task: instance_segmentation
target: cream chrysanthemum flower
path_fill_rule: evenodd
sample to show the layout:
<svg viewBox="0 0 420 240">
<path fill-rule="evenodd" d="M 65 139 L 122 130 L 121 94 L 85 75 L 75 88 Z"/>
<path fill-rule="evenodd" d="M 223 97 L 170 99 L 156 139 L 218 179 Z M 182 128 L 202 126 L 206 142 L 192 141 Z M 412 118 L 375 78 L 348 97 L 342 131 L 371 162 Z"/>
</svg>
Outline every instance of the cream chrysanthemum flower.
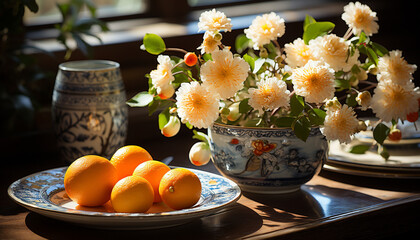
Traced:
<svg viewBox="0 0 420 240">
<path fill-rule="evenodd" d="M 199 31 L 206 31 L 217 32 L 222 30 L 230 32 L 232 28 L 231 19 L 226 17 L 226 16 L 223 12 L 217 11 L 215 10 L 217 9 L 212 9 L 211 11 L 207 11 L 203 12 L 200 16 L 198 25 Z"/>
<path fill-rule="evenodd" d="M 303 67 L 294 69 L 291 77 L 295 92 L 300 96 L 304 96 L 306 101 L 312 103 L 321 103 L 328 99 L 333 98 L 335 90 L 334 85 L 334 71 L 326 64 L 321 63 L 323 62 L 309 60 L 307 64 Z"/>
<path fill-rule="evenodd" d="M 201 48 L 201 54 L 207 53 L 211 53 L 219 49 L 218 47 L 221 43 L 221 40 L 216 37 L 211 33 L 207 31 L 206 31 L 203 37 L 203 41 L 200 47 L 198 47 L 199 51 Z"/>
<path fill-rule="evenodd" d="M 174 79 L 172 72 L 173 65 L 169 56 L 163 55 L 159 55 L 157 59 L 158 63 L 157 69 L 153 70 L 150 72 L 150 76 L 152 80 L 152 83 L 158 90 L 162 88 L 166 88 Z"/>
<path fill-rule="evenodd" d="M 342 108 L 337 108 L 327 109 L 324 125 L 323 134 L 326 136 L 327 140 L 337 140 L 341 143 L 349 143 L 351 140 L 351 135 L 356 132 L 359 124 L 359 122 L 352 108 L 347 106 L 348 105 L 343 105 Z"/>
<path fill-rule="evenodd" d="M 259 111 L 260 115 L 264 110 L 273 110 L 280 107 L 285 107 L 289 106 L 290 99 L 289 96 L 290 92 L 287 90 L 287 86 L 285 82 L 275 77 L 264 79 L 257 83 L 257 88 L 251 88 L 248 90 L 250 99 L 249 100 L 249 105 L 255 109 Z"/>
<path fill-rule="evenodd" d="M 234 96 L 235 93 L 243 87 L 243 83 L 246 79 L 248 75 L 249 65 L 246 61 L 239 57 L 234 57 L 232 53 L 227 49 L 219 50 L 212 52 L 212 61 L 208 61 L 201 66 L 200 75 L 204 86 L 220 95 L 220 98 L 225 99 Z"/>
<path fill-rule="evenodd" d="M 306 45 L 302 39 L 298 37 L 293 43 L 285 44 L 286 59 L 285 60 L 288 65 L 293 68 L 300 67 L 304 66 L 309 60 L 314 60 L 314 58 L 311 50 L 308 45 Z"/>
<path fill-rule="evenodd" d="M 208 90 L 197 82 L 193 82 L 189 83 L 182 83 L 180 87 L 176 92 L 177 110 L 178 115 L 183 123 L 187 122 L 198 128 L 208 128 L 218 118 L 219 114 L 219 102 L 216 95 L 212 92 Z"/>
<path fill-rule="evenodd" d="M 408 64 L 402 56 L 402 52 L 398 50 L 394 50 L 389 52 L 389 54 L 379 58 L 378 65 L 378 69 L 379 73 L 378 73 L 377 77 L 379 81 L 390 80 L 395 83 L 405 85 L 413 78 L 412 75 L 416 70 L 417 66 L 413 64 L 413 65 Z"/>
<path fill-rule="evenodd" d="M 374 12 L 366 5 L 362 4 L 359 2 L 354 3 L 352 2 L 344 7 L 344 13 L 342 14 L 342 18 L 346 23 L 352 30 L 353 34 L 358 35 L 363 31 L 366 35 L 370 36 L 378 32 L 379 26 L 377 22 L 378 19 L 375 12 Z"/>
<path fill-rule="evenodd" d="M 404 85 L 400 85 L 395 83 L 391 81 L 380 81 L 374 91 L 374 94 L 371 100 L 371 107 L 376 116 L 380 118 L 386 122 L 390 122 L 392 119 L 397 120 L 397 119 L 406 120 L 407 114 L 418 111 L 419 105 L 418 101 L 419 95 L 416 88 L 414 88 L 414 83 L 410 82 Z"/>
<path fill-rule="evenodd" d="M 257 16 L 252 22 L 249 28 L 244 30 L 246 37 L 250 39 L 254 43 L 253 47 L 257 50 L 264 45 L 270 43 L 270 41 L 275 40 L 279 37 L 283 36 L 285 32 L 285 21 L 273 12 L 269 14 L 265 14 L 261 16 Z"/>
<path fill-rule="evenodd" d="M 309 43 L 309 47 L 313 52 L 315 59 L 323 61 L 330 65 L 330 67 L 337 71 L 343 70 L 344 72 L 350 71 L 354 64 L 357 64 L 359 55 L 357 48 L 352 56 L 348 56 L 350 45 L 350 43 L 339 37 L 334 34 L 328 34 L 330 35 L 325 35 L 312 40 Z"/>
</svg>

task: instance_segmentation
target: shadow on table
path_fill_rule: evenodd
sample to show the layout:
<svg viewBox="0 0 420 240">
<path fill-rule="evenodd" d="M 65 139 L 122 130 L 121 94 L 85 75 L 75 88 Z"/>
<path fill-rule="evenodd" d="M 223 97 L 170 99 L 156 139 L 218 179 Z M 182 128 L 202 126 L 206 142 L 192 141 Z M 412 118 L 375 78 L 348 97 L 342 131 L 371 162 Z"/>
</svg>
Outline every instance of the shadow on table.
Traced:
<svg viewBox="0 0 420 240">
<path fill-rule="evenodd" d="M 170 239 L 226 239 L 239 238 L 257 231 L 262 225 L 262 221 L 261 217 L 249 208 L 237 203 L 235 205 L 219 213 L 194 220 L 192 222 L 174 227 L 145 230 L 112 230 L 88 228 L 81 226 L 45 217 L 36 213 L 30 212 L 27 216 L 25 220 L 26 225 L 31 231 L 40 236 L 49 239 L 76 239 L 80 240 L 85 239 L 126 239 L 130 238 L 141 239 L 161 239 L 165 238 Z"/>
<path fill-rule="evenodd" d="M 255 209 L 261 211 L 260 215 L 262 215 L 265 220 L 280 223 L 299 223 L 311 222 L 332 216 L 350 212 L 357 210 L 361 208 L 370 206 L 384 202 L 383 200 L 372 196 L 351 190 L 339 188 L 335 188 L 322 185 L 303 185 L 300 190 L 291 193 L 279 194 L 257 194 L 244 192 L 243 195 L 253 201 L 260 203 Z"/>
</svg>

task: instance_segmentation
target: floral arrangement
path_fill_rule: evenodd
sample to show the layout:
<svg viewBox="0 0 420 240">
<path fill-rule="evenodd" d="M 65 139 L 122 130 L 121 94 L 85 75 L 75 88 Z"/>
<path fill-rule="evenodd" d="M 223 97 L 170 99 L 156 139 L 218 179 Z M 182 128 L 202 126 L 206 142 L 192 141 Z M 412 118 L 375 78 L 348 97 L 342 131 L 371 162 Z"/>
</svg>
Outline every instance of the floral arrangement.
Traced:
<svg viewBox="0 0 420 240">
<path fill-rule="evenodd" d="M 229 32 L 232 28 L 231 20 L 215 9 L 201 13 L 198 25 L 199 31 L 204 31 L 203 42 L 197 49 L 197 53 L 175 48 L 167 48 L 162 38 L 154 34 L 146 34 L 141 48 L 152 54 L 159 55 L 157 68 L 148 74 L 149 89 L 139 93 L 127 102 L 132 107 L 148 107 L 150 114 L 159 111 L 159 126 L 163 135 L 170 137 L 178 133 L 182 122 L 189 128 L 209 128 L 214 122 L 240 126 L 273 128 L 282 127 L 291 127 L 297 137 L 305 142 L 312 126 L 320 126 L 327 140 L 337 140 L 341 143 L 350 143 L 352 135 L 368 127 L 365 122 L 358 119 L 355 110 L 365 111 L 370 108 L 379 120 L 374 126 L 370 126 L 380 154 L 386 159 L 390 156 L 382 144 L 386 138 L 397 141 L 401 138 L 401 132 L 396 128 L 398 121 L 406 121 L 415 122 L 418 118 L 420 92 L 413 82 L 413 74 L 417 67 L 407 63 L 399 50 L 389 51 L 383 46 L 371 40 L 371 36 L 379 31 L 376 14 L 367 6 L 358 2 L 345 5 L 342 17 L 349 28 L 342 38 L 332 32 L 335 26 L 332 22 L 319 22 L 307 15 L 303 24 L 303 36 L 281 47 L 278 41 L 285 33 L 285 21 L 275 13 L 271 13 L 256 17 L 248 28 L 236 40 L 235 45 L 237 53 L 233 54 L 231 47 L 222 44 L 222 32 Z M 205 164 L 211 158 L 206 134 L 194 130 L 194 137 L 202 141 L 193 146 L 190 152 L 190 160 L 197 165 Z M 372 146 L 358 145 L 349 150 L 354 153 L 364 153 Z M 179 51 L 184 57 L 167 56 L 161 53 L 170 51 Z M 387 126 L 384 122 L 390 122 L 391 126 Z"/>
</svg>

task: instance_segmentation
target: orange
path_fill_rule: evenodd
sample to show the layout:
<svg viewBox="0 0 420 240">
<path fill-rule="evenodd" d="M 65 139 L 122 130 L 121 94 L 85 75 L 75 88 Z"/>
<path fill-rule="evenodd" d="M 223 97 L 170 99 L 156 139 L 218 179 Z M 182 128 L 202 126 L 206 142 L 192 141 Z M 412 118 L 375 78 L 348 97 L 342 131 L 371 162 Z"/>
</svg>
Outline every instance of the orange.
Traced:
<svg viewBox="0 0 420 240">
<path fill-rule="evenodd" d="M 161 179 L 170 169 L 167 165 L 159 161 L 153 160 L 149 161 L 147 161 L 137 166 L 133 173 L 133 175 L 139 176 L 144 178 L 149 181 L 150 185 L 151 184 L 154 191 L 154 202 L 161 202 L 162 200 L 159 194 L 159 186 Z"/>
<path fill-rule="evenodd" d="M 159 187 L 159 193 L 164 203 L 171 208 L 176 210 L 183 209 L 191 207 L 199 201 L 201 194 L 201 183 L 197 175 L 191 171 L 187 169 L 181 168 L 177 168 L 169 171 L 162 177 Z"/>
<path fill-rule="evenodd" d="M 64 179 L 64 185 L 67 195 L 75 202 L 80 205 L 90 207 L 102 205 L 109 201 L 111 192 L 113 187 L 118 180 L 117 177 L 117 172 L 114 166 L 105 158 L 94 155 L 87 155 L 77 159 L 70 165 L 66 171 Z"/>
<path fill-rule="evenodd" d="M 129 145 L 120 148 L 115 152 L 110 161 L 115 167 L 117 171 L 118 177 L 119 180 L 125 177 L 132 175 L 134 170 L 138 165 L 142 163 L 153 159 L 151 155 L 143 148 L 138 146 L 133 145 Z"/>
<path fill-rule="evenodd" d="M 120 212 L 133 213 L 137 212 L 142 213 L 146 212 L 153 204 L 154 194 L 153 189 L 150 183 L 145 179 L 141 177 L 137 176 L 129 176 L 122 179 L 117 182 L 112 190 L 111 197 L 111 202 L 112 206 L 116 212 Z"/>
</svg>

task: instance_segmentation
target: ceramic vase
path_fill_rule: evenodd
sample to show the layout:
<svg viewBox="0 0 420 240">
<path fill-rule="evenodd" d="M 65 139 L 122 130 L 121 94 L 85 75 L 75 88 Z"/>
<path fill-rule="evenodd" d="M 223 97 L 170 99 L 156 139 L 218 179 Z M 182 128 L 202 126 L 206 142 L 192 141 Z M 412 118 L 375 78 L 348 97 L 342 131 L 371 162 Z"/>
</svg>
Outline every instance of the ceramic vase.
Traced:
<svg viewBox="0 0 420 240">
<path fill-rule="evenodd" d="M 128 116 L 128 110 L 126 104 L 126 95 L 124 85 L 120 72 L 119 64 L 115 62 L 102 60 L 87 60 L 83 61 L 73 61 L 60 64 L 56 79 L 52 100 L 52 115 L 59 153 L 61 158 L 66 162 L 72 162 L 82 156 L 91 154 L 103 156 L 109 159 L 117 149 L 124 145 L 127 132 Z"/>
<path fill-rule="evenodd" d="M 298 190 L 301 185 L 309 181 L 320 171 L 327 158 L 328 150 L 328 143 L 326 139 L 322 134 L 319 128 L 312 128 L 306 142 L 303 141 L 296 137 L 291 128 L 250 128 L 218 124 L 214 124 L 208 131 L 210 139 L 210 147 L 213 163 L 221 174 L 237 183 L 243 191 L 268 194 L 286 193 Z"/>
</svg>

